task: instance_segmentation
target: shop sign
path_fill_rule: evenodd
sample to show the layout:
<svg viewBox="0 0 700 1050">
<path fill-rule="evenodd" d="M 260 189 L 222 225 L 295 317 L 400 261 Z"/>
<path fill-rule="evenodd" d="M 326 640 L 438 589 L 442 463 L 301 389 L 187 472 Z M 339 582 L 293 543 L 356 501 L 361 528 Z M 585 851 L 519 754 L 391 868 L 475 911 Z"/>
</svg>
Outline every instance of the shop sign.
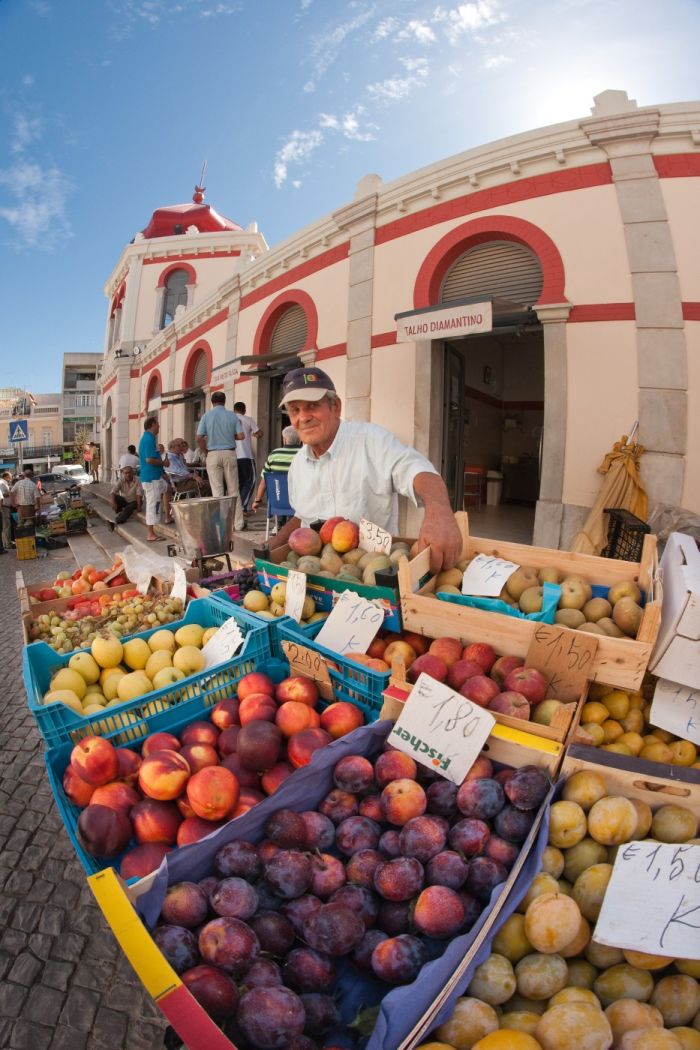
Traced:
<svg viewBox="0 0 700 1050">
<path fill-rule="evenodd" d="M 242 373 L 242 365 L 237 359 L 212 368 L 211 377 L 211 384 L 218 385 L 232 380 L 234 382 L 239 379 Z"/>
<path fill-rule="evenodd" d="M 396 315 L 398 341 L 426 340 L 483 333 L 492 331 L 492 302 L 485 302 L 416 311 Z"/>
</svg>

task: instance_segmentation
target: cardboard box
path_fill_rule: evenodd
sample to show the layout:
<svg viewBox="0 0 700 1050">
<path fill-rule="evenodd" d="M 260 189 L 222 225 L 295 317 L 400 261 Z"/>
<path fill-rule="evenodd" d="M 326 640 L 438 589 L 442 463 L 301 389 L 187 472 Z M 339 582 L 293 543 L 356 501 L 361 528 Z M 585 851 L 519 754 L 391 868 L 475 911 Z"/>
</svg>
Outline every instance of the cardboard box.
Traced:
<svg viewBox="0 0 700 1050">
<path fill-rule="evenodd" d="M 650 660 L 649 669 L 658 676 L 694 689 L 700 687 L 700 553 L 693 537 L 674 532 L 669 538 L 660 563 L 664 592 L 664 597 L 659 634 Z"/>
<path fill-rule="evenodd" d="M 464 537 L 462 557 L 466 559 L 481 553 L 497 556 L 518 564 L 537 567 L 554 566 L 564 575 L 581 574 L 591 585 L 609 586 L 624 580 L 635 580 L 647 597 L 637 639 L 598 636 L 598 647 L 590 678 L 621 688 L 635 690 L 641 685 L 659 629 L 661 610 L 661 588 L 656 565 L 656 536 L 645 536 L 641 563 L 635 563 L 470 536 L 467 514 L 459 512 L 455 515 Z M 425 550 L 411 560 L 402 559 L 399 566 L 402 620 L 404 629 L 435 637 L 444 636 L 460 637 L 463 642 L 488 642 L 499 652 L 525 657 L 537 626 L 535 622 L 435 599 L 435 578 L 429 575 L 429 551 Z"/>
</svg>

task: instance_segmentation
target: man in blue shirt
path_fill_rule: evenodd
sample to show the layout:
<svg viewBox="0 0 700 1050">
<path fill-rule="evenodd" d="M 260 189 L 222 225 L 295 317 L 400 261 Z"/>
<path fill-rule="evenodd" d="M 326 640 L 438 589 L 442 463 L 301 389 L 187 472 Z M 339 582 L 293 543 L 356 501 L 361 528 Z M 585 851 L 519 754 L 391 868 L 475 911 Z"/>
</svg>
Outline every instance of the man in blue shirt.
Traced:
<svg viewBox="0 0 700 1050">
<path fill-rule="evenodd" d="M 206 455 L 206 466 L 213 497 L 221 497 L 225 495 L 236 497 L 234 527 L 236 531 L 244 530 L 243 509 L 239 494 L 239 486 L 236 449 L 236 442 L 244 439 L 243 427 L 238 415 L 225 408 L 225 394 L 221 391 L 217 391 L 212 394 L 212 408 L 202 416 L 197 428 L 197 443 Z"/>
<path fill-rule="evenodd" d="M 161 506 L 162 498 L 167 488 L 167 483 L 164 479 L 163 461 L 158 449 L 156 439 L 159 429 L 159 421 L 154 417 L 144 420 L 144 432 L 140 441 L 138 450 L 140 469 L 140 479 L 145 498 L 146 508 L 147 541 L 152 542 L 158 539 L 153 526 L 161 521 Z"/>
</svg>

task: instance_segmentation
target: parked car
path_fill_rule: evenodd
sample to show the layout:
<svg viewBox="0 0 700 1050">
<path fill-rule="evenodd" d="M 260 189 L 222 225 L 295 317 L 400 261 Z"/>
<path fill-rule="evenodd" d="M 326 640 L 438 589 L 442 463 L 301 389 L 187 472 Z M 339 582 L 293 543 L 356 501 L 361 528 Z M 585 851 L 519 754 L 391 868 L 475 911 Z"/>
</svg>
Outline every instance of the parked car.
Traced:
<svg viewBox="0 0 700 1050">
<path fill-rule="evenodd" d="M 69 488 L 76 486 L 77 482 L 65 476 L 53 472 L 49 473 L 34 474 L 33 479 L 35 483 L 40 481 L 42 491 L 48 495 L 54 495 L 60 492 L 64 492 Z"/>
<path fill-rule="evenodd" d="M 85 471 L 83 467 L 79 465 L 64 464 L 53 468 L 53 474 L 64 478 L 74 484 L 81 485 L 90 484 L 91 480 L 90 475 Z"/>
</svg>

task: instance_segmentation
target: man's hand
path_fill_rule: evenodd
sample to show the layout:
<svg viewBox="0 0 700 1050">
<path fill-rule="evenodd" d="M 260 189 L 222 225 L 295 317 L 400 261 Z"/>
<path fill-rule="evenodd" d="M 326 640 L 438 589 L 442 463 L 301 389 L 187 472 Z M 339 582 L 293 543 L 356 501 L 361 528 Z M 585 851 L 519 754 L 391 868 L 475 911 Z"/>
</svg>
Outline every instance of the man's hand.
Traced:
<svg viewBox="0 0 700 1050">
<path fill-rule="evenodd" d="M 421 499 L 425 507 L 425 517 L 419 534 L 416 552 L 431 547 L 431 572 L 436 573 L 444 569 L 452 568 L 462 556 L 463 538 L 456 523 L 444 482 L 438 474 L 420 473 L 414 480 L 414 490 Z"/>
</svg>

